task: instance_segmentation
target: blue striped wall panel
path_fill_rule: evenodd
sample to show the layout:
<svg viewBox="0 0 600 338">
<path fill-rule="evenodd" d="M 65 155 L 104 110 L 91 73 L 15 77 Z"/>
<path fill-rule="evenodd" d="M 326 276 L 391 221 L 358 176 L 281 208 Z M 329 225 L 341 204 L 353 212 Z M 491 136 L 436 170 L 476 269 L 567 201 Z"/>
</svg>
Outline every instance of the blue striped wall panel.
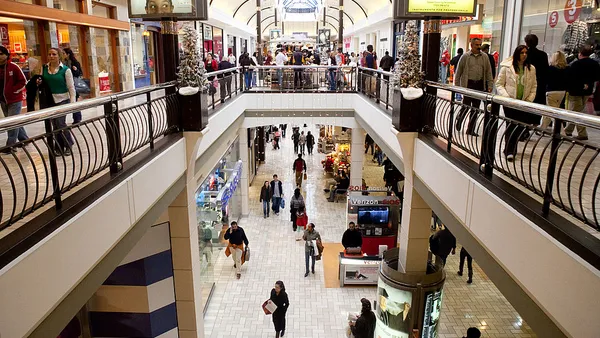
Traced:
<svg viewBox="0 0 600 338">
<path fill-rule="evenodd" d="M 154 338 L 177 327 L 176 304 L 172 303 L 151 313 L 123 313 L 89 312 L 90 322 L 90 329 L 92 337 L 118 337 L 141 338 Z"/>
<path fill-rule="evenodd" d="M 104 285 L 117 285 L 140 286 L 147 286 L 162 280 L 173 276 L 173 267 L 171 250 L 167 250 L 157 254 L 119 266 L 113 272 L 104 283 Z"/>
</svg>

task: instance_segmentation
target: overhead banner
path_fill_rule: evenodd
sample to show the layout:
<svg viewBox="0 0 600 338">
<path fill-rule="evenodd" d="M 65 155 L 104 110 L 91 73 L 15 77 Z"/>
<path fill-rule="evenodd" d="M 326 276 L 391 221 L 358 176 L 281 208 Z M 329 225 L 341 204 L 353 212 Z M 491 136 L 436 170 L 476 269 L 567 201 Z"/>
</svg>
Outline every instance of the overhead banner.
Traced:
<svg viewBox="0 0 600 338">
<path fill-rule="evenodd" d="M 320 45 L 329 45 L 330 43 L 330 29 L 319 29 L 318 34 L 317 44 Z"/>
<path fill-rule="evenodd" d="M 172 21 L 173 19 L 182 20 L 208 20 L 208 0 L 128 0 L 129 10 L 129 18 L 141 18 L 144 20 L 167 20 Z"/>
<path fill-rule="evenodd" d="M 408 5 L 407 12 L 413 14 L 428 13 L 461 14 L 474 14 L 475 12 L 476 0 L 408 0 Z"/>
</svg>

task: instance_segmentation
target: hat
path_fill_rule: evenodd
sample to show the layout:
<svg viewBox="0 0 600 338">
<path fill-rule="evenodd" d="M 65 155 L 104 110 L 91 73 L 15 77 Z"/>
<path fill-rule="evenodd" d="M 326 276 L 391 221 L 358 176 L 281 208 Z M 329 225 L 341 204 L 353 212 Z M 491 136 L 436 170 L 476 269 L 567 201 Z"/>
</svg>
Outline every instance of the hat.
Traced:
<svg viewBox="0 0 600 338">
<path fill-rule="evenodd" d="M 0 51 L 1 53 L 6 55 L 10 55 L 10 53 L 8 49 L 2 45 L 0 45 Z"/>
</svg>

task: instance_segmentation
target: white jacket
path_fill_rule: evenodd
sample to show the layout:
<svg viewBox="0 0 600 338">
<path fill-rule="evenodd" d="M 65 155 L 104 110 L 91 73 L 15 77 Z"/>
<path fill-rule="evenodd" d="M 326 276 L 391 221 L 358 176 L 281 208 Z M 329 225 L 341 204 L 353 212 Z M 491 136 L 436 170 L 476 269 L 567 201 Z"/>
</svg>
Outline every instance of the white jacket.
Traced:
<svg viewBox="0 0 600 338">
<path fill-rule="evenodd" d="M 496 87 L 499 95 L 512 98 L 516 98 L 517 94 L 517 90 L 518 74 L 516 73 L 512 64 L 512 56 L 502 62 L 500 65 L 500 71 L 496 81 Z M 523 100 L 533 102 L 536 96 L 537 84 L 535 67 L 532 64 L 529 69 L 525 68 L 523 79 L 524 85 Z"/>
</svg>

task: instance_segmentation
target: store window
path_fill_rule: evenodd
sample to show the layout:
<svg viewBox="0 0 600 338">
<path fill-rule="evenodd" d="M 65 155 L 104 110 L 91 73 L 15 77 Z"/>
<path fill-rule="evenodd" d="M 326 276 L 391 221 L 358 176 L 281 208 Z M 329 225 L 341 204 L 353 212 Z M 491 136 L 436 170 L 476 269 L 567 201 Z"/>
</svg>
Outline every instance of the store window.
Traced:
<svg viewBox="0 0 600 338">
<path fill-rule="evenodd" d="M 85 61 L 82 54 L 81 46 L 84 44 L 80 35 L 80 31 L 79 27 L 71 25 L 57 24 L 57 32 L 58 42 L 61 49 L 68 48 L 72 50 L 78 62 L 82 65 L 84 76 L 87 76 L 89 70 L 83 68 Z M 63 63 L 69 65 L 70 61 L 66 59 L 66 55 L 63 55 Z"/>
<path fill-rule="evenodd" d="M 227 56 L 232 55 L 236 56 L 237 58 L 237 51 L 236 38 L 232 35 L 227 35 L 228 42 L 227 47 L 228 45 Z"/>
<path fill-rule="evenodd" d="M 203 39 L 203 53 L 213 53 L 213 31 L 212 26 L 204 24 L 203 25 L 203 35 L 202 33 Z"/>
<path fill-rule="evenodd" d="M 116 78 L 114 73 L 112 64 L 113 60 L 113 56 L 112 54 L 110 32 L 106 29 L 102 29 L 96 28 L 94 36 L 95 44 L 95 56 L 99 72 L 98 77 L 100 92 L 102 94 L 110 92 L 116 88 L 115 82 Z"/>
<path fill-rule="evenodd" d="M 66 11 L 73 12 L 81 12 L 81 11 L 83 7 L 81 1 L 77 0 L 54 0 L 53 4 L 54 8 Z"/>
<path fill-rule="evenodd" d="M 95 16 L 106 18 L 112 18 L 111 11 L 111 7 L 103 5 L 101 5 L 95 2 L 93 2 L 92 7 L 92 15 Z"/>
<path fill-rule="evenodd" d="M 578 48 L 590 39 L 590 42 L 598 42 L 600 39 L 600 13 L 595 1 L 539 0 L 541 1 L 524 1 L 523 16 L 521 31 L 520 42 L 524 43 L 524 37 L 528 34 L 534 34 L 538 36 L 539 42 L 538 48 L 549 54 L 559 50 L 575 55 Z"/>
<path fill-rule="evenodd" d="M 40 41 L 38 38 L 38 25 L 36 21 L 25 20 L 2 17 L 0 17 L 0 30 L 1 44 L 7 47 L 11 53 L 10 57 L 11 61 L 19 65 L 28 79 L 34 74 L 39 74 L 41 70 L 42 60 L 40 48 Z"/>
<path fill-rule="evenodd" d="M 223 30 L 219 28 L 213 27 L 213 53 L 217 60 L 218 61 L 221 59 L 223 51 Z"/>
</svg>

